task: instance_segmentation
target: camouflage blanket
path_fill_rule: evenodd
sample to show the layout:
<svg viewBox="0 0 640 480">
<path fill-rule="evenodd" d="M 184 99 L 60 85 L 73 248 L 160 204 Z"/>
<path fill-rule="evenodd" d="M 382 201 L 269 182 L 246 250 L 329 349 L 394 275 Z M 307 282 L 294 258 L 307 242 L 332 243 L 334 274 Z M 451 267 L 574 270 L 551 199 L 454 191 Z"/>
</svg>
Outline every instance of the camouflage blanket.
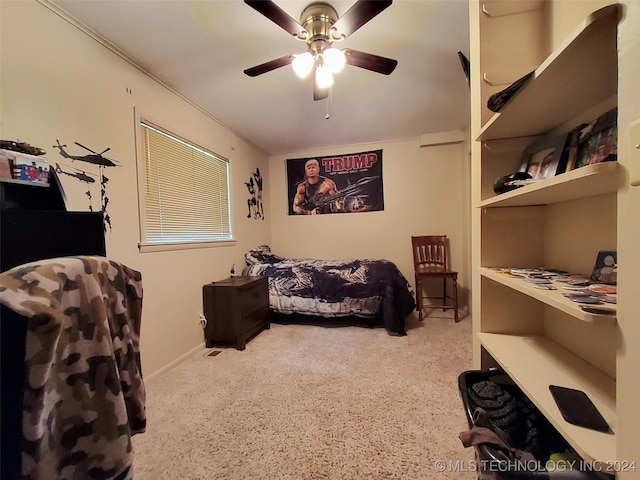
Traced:
<svg viewBox="0 0 640 480">
<path fill-rule="evenodd" d="M 324 317 L 340 317 L 353 315 L 365 318 L 380 318 L 391 335 L 406 336 L 405 319 L 416 307 L 410 284 L 394 263 L 385 259 L 333 260 L 307 258 L 303 259 L 282 258 L 271 252 L 270 247 L 264 244 L 251 250 L 245 254 L 246 266 L 243 270 L 243 275 L 256 276 L 267 276 L 269 281 L 269 304 L 272 311 L 285 314 L 317 315 Z"/>
<path fill-rule="evenodd" d="M 0 274 L 0 302 L 17 313 L 28 318 L 25 363 L 26 376 L 23 409 L 22 469 L 23 479 L 124 479 L 133 477 L 133 454 L 131 436 L 146 429 L 145 392 L 140 363 L 139 340 L 142 304 L 142 282 L 140 273 L 105 257 L 81 256 L 38 261 L 19 266 Z"/>
</svg>

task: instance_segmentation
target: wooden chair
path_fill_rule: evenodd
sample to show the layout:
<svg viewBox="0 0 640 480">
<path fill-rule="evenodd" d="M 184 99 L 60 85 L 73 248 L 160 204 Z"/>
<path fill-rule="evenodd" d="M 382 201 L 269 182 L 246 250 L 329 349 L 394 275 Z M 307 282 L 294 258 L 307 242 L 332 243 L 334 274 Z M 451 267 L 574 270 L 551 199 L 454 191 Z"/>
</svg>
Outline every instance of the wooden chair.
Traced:
<svg viewBox="0 0 640 480">
<path fill-rule="evenodd" d="M 419 320 L 423 320 L 423 309 L 431 308 L 454 309 L 454 321 L 459 322 L 458 311 L 457 278 L 457 272 L 449 269 L 449 256 L 448 241 L 446 235 L 439 235 L 435 236 L 411 236 L 414 265 L 417 309 L 419 313 Z M 429 279 L 439 279 L 442 278 L 442 297 L 425 296 L 423 281 Z M 426 305 L 422 302 L 426 299 L 440 299 L 443 305 Z M 449 278 L 452 283 L 453 291 L 452 295 L 447 296 L 447 282 Z M 452 303 L 446 301 L 451 299 Z"/>
</svg>

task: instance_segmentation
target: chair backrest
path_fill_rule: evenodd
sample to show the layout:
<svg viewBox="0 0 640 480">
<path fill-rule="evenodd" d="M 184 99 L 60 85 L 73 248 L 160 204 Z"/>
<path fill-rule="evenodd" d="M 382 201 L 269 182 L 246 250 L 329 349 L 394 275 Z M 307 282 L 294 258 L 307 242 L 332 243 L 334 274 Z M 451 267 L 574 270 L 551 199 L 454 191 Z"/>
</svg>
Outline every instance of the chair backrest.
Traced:
<svg viewBox="0 0 640 480">
<path fill-rule="evenodd" d="M 411 236 L 414 264 L 414 269 L 416 270 L 427 268 L 435 268 L 447 270 L 448 266 L 448 243 L 446 235 L 434 235 L 430 236 Z"/>
</svg>

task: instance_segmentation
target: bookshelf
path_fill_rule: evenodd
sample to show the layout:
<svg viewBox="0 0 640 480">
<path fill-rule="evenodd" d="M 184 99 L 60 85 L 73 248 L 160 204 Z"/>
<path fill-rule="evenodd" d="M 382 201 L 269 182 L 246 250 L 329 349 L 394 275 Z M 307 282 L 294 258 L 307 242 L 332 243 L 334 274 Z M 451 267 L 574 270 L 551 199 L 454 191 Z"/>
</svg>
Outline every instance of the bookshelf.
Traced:
<svg viewBox="0 0 640 480">
<path fill-rule="evenodd" d="M 617 105 L 617 29 L 622 10 L 619 4 L 608 5 L 591 13 L 557 48 L 550 50 L 552 1 L 516 2 L 471 0 L 470 5 L 472 85 L 472 234 L 475 239 L 472 249 L 473 283 L 474 361 L 482 368 L 500 365 L 585 461 L 600 465 L 615 462 L 618 419 L 616 404 L 616 360 L 620 331 L 616 315 L 588 314 L 557 291 L 540 290 L 517 278 L 511 278 L 494 271 L 495 267 L 556 268 L 589 275 L 599 250 L 617 250 L 617 197 L 622 179 L 621 169 L 617 161 L 590 165 L 498 195 L 491 190 L 495 178 L 517 171 L 525 147 L 542 135 L 563 133 L 586 120 L 591 120 Z M 552 384 L 585 390 L 613 429 L 612 435 L 573 426 L 563 419 L 547 387 Z M 505 87 L 489 80 L 503 77 L 508 85 L 534 65 L 534 75 L 497 114 L 486 109 L 489 96 Z"/>
</svg>

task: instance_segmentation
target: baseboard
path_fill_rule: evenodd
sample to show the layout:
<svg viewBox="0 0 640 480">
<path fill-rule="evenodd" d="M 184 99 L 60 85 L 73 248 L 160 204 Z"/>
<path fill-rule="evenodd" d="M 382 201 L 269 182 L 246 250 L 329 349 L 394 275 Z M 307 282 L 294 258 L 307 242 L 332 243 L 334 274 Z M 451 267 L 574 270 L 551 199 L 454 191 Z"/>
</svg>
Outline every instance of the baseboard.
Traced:
<svg viewBox="0 0 640 480">
<path fill-rule="evenodd" d="M 175 367 L 197 353 L 205 349 L 205 343 L 203 342 L 198 345 L 184 354 L 174 360 L 148 376 L 145 376 L 144 381 L 147 382 L 167 371 Z"/>
</svg>

